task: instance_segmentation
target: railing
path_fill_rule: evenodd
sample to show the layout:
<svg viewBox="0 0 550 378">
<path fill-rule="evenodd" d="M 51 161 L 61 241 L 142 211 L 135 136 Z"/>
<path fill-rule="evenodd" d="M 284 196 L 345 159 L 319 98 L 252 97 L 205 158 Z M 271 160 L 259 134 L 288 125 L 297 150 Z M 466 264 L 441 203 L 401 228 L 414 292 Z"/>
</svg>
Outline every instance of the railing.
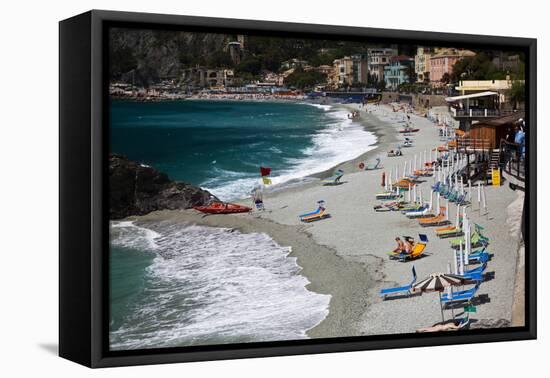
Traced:
<svg viewBox="0 0 550 378">
<path fill-rule="evenodd" d="M 462 137 L 458 137 L 454 140 L 456 140 L 456 146 L 457 150 L 466 150 L 485 151 L 490 150 L 491 146 L 490 140 L 486 139 L 474 138 Z"/>
<path fill-rule="evenodd" d="M 499 109 L 469 109 L 468 110 L 462 109 L 451 108 L 451 112 L 455 118 L 462 117 L 496 117 L 502 114 Z"/>
<path fill-rule="evenodd" d="M 519 189 L 524 190 L 525 174 L 525 161 L 524 146 L 501 139 L 500 146 L 499 165 L 503 172 L 517 180 L 515 186 Z"/>
</svg>

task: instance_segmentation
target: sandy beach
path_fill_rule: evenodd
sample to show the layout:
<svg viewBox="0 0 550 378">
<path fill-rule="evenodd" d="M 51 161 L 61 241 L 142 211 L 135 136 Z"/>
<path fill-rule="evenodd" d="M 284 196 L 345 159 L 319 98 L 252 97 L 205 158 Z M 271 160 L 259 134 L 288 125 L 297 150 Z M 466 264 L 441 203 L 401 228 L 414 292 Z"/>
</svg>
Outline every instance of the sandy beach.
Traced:
<svg viewBox="0 0 550 378">
<path fill-rule="evenodd" d="M 427 118 L 411 114 L 412 126 L 421 130 L 413 135 L 414 147 L 404 148 L 402 157 L 386 157 L 386 152 L 401 143 L 404 138 L 396 131 L 405 125 L 401 121 L 403 114 L 393 113 L 389 106 L 368 106 L 368 112 L 358 105 L 337 105 L 361 112 L 357 121 L 377 136 L 376 148 L 352 160 L 338 165 L 345 173 L 339 186 L 322 186 L 318 180 L 268 193 L 264 198 L 266 211 L 247 214 L 203 216 L 194 210 L 158 211 L 145 216 L 129 218 L 137 223 L 160 222 L 188 223 L 239 229 L 244 232 L 260 232 L 268 234 L 281 246 L 292 246 L 292 254 L 303 269 L 301 273 L 310 281 L 308 289 L 318 293 L 331 295 L 329 314 L 323 321 L 307 332 L 310 337 L 334 337 L 413 332 L 417 329 L 442 321 L 437 292 L 384 301 L 378 295 L 380 288 L 402 285 L 411 282 L 411 267 L 415 266 L 419 280 L 434 272 L 446 272 L 453 255 L 448 239 L 439 239 L 435 234 L 435 228 L 421 228 L 416 220 L 407 218 L 399 212 L 376 213 L 372 207 L 380 202 L 375 199 L 375 193 L 382 191 L 381 175 L 397 166 L 402 170 L 404 163 L 425 150 L 430 150 L 441 144 L 437 127 Z M 476 201 L 466 209 L 469 218 L 484 227 L 483 234 L 490 239 L 488 251 L 493 255 L 486 272 L 494 272 L 493 277 L 481 285 L 473 319 L 504 319 L 511 322 L 518 260 L 521 195 L 511 190 L 506 184 L 499 187 L 487 187 L 488 215 L 479 210 Z M 418 239 L 418 233 L 425 233 L 429 239 L 425 257 L 406 263 L 389 260 L 387 253 L 395 248 L 395 236 L 410 235 Z M 300 222 L 298 215 L 315 210 L 318 200 L 324 200 L 331 217 L 308 225 Z M 376 158 L 381 158 L 383 169 L 362 172 L 357 166 L 360 161 L 372 161 Z M 425 198 L 429 197 L 430 187 L 435 181 L 427 177 L 425 182 L 420 184 Z M 450 203 L 450 219 L 455 220 L 456 206 Z M 332 169 L 313 176 L 319 178 L 329 176 Z M 451 318 L 451 311 L 445 311 L 445 318 Z"/>
</svg>

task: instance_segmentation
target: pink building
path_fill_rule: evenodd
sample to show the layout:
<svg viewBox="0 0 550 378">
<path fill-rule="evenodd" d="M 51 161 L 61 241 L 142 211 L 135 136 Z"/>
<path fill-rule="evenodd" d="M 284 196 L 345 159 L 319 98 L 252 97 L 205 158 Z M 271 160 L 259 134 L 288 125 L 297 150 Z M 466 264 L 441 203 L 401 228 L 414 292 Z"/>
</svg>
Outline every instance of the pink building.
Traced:
<svg viewBox="0 0 550 378">
<path fill-rule="evenodd" d="M 441 80 L 445 73 L 451 74 L 453 65 L 464 57 L 475 56 L 475 53 L 469 50 L 460 50 L 453 48 L 447 48 L 449 49 L 444 49 L 435 54 L 430 57 L 430 64 L 429 71 L 430 82 L 434 87 L 438 87 L 442 86 Z"/>
</svg>

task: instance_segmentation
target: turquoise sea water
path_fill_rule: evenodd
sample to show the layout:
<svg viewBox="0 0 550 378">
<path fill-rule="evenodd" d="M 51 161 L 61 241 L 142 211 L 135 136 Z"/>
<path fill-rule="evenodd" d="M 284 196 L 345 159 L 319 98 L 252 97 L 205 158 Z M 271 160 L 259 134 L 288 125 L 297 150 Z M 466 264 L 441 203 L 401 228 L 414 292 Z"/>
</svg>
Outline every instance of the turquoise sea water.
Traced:
<svg viewBox="0 0 550 378">
<path fill-rule="evenodd" d="M 111 105 L 111 151 L 126 155 L 131 159 L 152 166 L 167 173 L 171 178 L 207 188 L 224 200 L 236 199 L 247 195 L 259 182 L 259 166 L 272 167 L 273 182 L 277 184 L 297 179 L 329 168 L 340 162 L 356 157 L 367 150 L 376 140 L 374 136 L 349 120 L 345 111 L 333 109 L 329 106 L 288 103 L 257 102 L 191 101 L 156 102 L 147 103 L 123 101 L 113 101 Z"/>
<path fill-rule="evenodd" d="M 112 221 L 110 233 L 110 347 L 115 350 L 245 342 L 301 339 L 307 337 L 305 332 L 323 320 L 327 314 L 330 297 L 306 290 L 307 281 L 301 274 L 295 258 L 287 256 L 291 250 L 278 244 L 265 234 L 243 234 L 234 230 L 191 225 L 185 226 L 166 223 L 135 224 L 127 221 Z M 172 178 L 207 188 L 225 201 L 246 196 L 259 182 L 260 165 L 271 167 L 273 183 L 279 185 L 302 179 L 306 175 L 325 170 L 342 161 L 349 160 L 374 147 L 375 137 L 347 118 L 346 112 L 326 106 L 304 104 L 272 103 L 186 101 L 150 103 L 115 101 L 111 103 L 111 151 L 127 155 L 131 159 L 160 169 Z"/>
</svg>

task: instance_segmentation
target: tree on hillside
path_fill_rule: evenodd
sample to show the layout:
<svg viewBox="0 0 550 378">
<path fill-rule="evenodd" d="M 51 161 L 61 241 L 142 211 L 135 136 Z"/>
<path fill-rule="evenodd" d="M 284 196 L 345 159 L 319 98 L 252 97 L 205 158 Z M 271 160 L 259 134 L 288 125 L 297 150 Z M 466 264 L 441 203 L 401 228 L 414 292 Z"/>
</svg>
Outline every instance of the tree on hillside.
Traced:
<svg viewBox="0 0 550 378">
<path fill-rule="evenodd" d="M 490 57 L 486 53 L 482 52 L 472 57 L 466 57 L 460 60 L 453 66 L 450 82 L 456 83 L 460 80 L 492 80 L 505 79 L 506 75 L 506 72 L 500 70 L 495 65 Z"/>
<path fill-rule="evenodd" d="M 286 78 L 285 83 L 290 86 L 300 89 L 309 89 L 313 87 L 318 84 L 325 83 L 327 78 L 324 74 L 317 72 L 309 71 L 311 72 L 305 72 L 300 67 L 291 74 Z"/>
</svg>

